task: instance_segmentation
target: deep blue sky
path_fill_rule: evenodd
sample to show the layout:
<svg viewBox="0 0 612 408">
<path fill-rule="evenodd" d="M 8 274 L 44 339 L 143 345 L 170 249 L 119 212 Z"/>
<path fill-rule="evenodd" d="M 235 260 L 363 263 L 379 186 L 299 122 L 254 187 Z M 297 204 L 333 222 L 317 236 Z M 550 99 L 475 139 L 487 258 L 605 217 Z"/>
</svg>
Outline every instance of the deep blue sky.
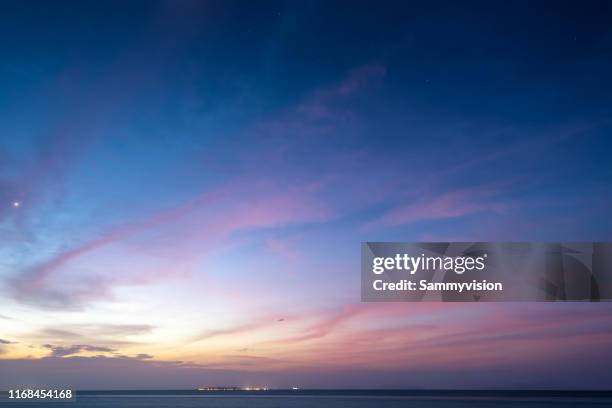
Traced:
<svg viewBox="0 0 612 408">
<path fill-rule="evenodd" d="M 150 370 L 154 360 L 161 385 L 177 369 L 177 386 L 193 386 L 217 374 L 208 369 L 225 369 L 223 381 L 247 381 L 239 374 L 257 367 L 270 382 L 295 381 L 309 385 L 354 386 L 376 378 L 376 386 L 501 386 L 608 387 L 611 380 L 601 362 L 611 358 L 610 308 L 605 305 L 565 305 L 559 309 L 538 305 L 504 305 L 484 310 L 447 305 L 377 307 L 359 304 L 359 242 L 379 240 L 536 240 L 567 241 L 612 239 L 612 164 L 612 2 L 561 2 L 232 2 L 228 1 L 16 2 L 0 3 L 0 295 L 0 353 L 13 372 L 54 379 L 58 367 L 70 366 L 83 387 L 146 386 L 115 375 L 117 370 Z M 451 353 L 436 340 L 467 337 L 479 346 Z M 397 357 L 393 362 L 369 354 L 383 334 Z M 576 370 L 591 369 L 583 378 L 557 376 L 562 363 Z M 278 326 L 278 309 L 294 318 Z M 500 338 L 478 337 L 491 331 L 501 332 Z M 1 385 L 17 380 L 0 377 Z"/>
</svg>

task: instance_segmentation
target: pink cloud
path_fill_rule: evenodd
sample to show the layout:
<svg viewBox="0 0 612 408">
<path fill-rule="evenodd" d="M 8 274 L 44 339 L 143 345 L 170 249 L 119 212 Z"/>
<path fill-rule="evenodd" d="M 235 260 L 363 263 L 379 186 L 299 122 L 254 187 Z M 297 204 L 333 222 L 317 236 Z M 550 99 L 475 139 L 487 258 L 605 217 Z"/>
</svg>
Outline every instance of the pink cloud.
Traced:
<svg viewBox="0 0 612 408">
<path fill-rule="evenodd" d="M 47 261 L 29 268 L 13 281 L 14 293 L 18 299 L 43 304 L 47 301 L 57 303 L 60 297 L 65 299 L 56 306 L 61 307 L 69 305 L 71 299 L 80 302 L 110 295 L 113 285 L 122 284 L 126 285 L 145 284 L 164 278 L 169 273 L 174 273 L 174 269 L 158 268 L 154 274 L 149 267 L 143 276 L 113 276 L 109 278 L 79 276 L 68 294 L 54 289 L 54 281 L 49 278 L 72 262 L 83 256 L 132 238 L 153 229 L 163 228 L 167 233 L 177 234 L 174 243 L 183 242 L 187 245 L 197 245 L 197 251 L 187 251 L 188 247 L 180 246 L 182 263 L 187 263 L 191 253 L 195 256 L 199 256 L 212 247 L 221 245 L 235 233 L 242 231 L 324 221 L 329 217 L 327 209 L 320 205 L 316 197 L 317 190 L 308 185 L 303 188 L 297 186 L 285 191 L 267 183 L 248 183 L 245 179 L 227 184 L 214 191 L 206 193 L 173 208 L 155 213 L 138 221 L 126 224 L 105 232 L 97 238 L 90 240 L 61 253 Z M 163 242 L 147 241 L 147 251 L 154 251 L 156 246 L 167 247 L 167 235 L 163 234 Z M 86 284 L 80 289 L 73 287 L 80 281 Z"/>
<path fill-rule="evenodd" d="M 412 202 L 404 205 L 400 205 L 390 210 L 379 219 L 372 224 L 377 225 L 397 225 L 414 223 L 419 221 L 441 219 L 455 218 L 473 214 L 484 211 L 502 212 L 510 208 L 509 204 L 498 202 L 494 200 L 496 193 L 489 189 L 482 189 L 472 188 L 441 193 L 438 195 L 431 195 L 425 198 L 417 198 Z"/>
<path fill-rule="evenodd" d="M 594 305 L 588 305 L 571 319 L 563 320 L 563 310 L 550 312 L 559 318 L 547 319 L 526 319 L 526 315 L 537 316 L 540 309 L 546 309 L 548 305 L 534 304 L 523 304 L 510 308 L 506 305 L 490 305 L 486 309 L 480 304 L 391 304 L 385 305 L 363 304 L 346 308 L 305 329 L 302 335 L 271 341 L 268 345 L 273 345 L 274 355 L 291 356 L 295 364 L 323 367 L 401 368 L 409 366 L 413 369 L 441 370 L 446 372 L 453 363 L 466 368 L 477 369 L 521 362 L 538 361 L 554 364 L 560 355 L 567 354 L 585 347 L 604 348 L 612 344 L 612 332 L 605 326 L 609 320 L 603 312 L 592 315 Z"/>
<path fill-rule="evenodd" d="M 218 213 L 217 220 L 207 224 L 203 233 L 208 236 L 214 234 L 217 238 L 226 237 L 237 231 L 258 228 L 269 228 L 305 222 L 320 222 L 330 219 L 333 215 L 330 208 L 322 204 L 323 200 L 317 194 L 325 184 L 309 181 L 301 186 L 276 187 L 276 191 L 265 183 L 261 186 L 251 177 L 241 177 L 229 183 L 219 191 L 204 193 L 192 200 L 169 210 L 159 212 L 141 220 L 121 226 L 105 232 L 98 237 L 67 250 L 48 260 L 25 271 L 13 283 L 17 297 L 26 300 L 39 298 L 46 291 L 55 298 L 60 297 L 58 293 L 52 294 L 47 286 L 50 275 L 79 257 L 136 235 L 144 231 L 177 221 L 191 214 L 201 211 L 223 195 L 227 209 Z M 355 69 L 343 80 L 336 84 L 315 90 L 285 116 L 256 125 L 254 129 L 279 136 L 319 133 L 322 125 L 313 123 L 312 111 L 323 112 L 329 108 L 341 114 L 332 104 L 337 100 L 354 94 L 385 75 L 385 68 L 377 63 Z M 90 296 L 108 296 L 111 287 L 115 282 L 99 280 L 94 289 L 86 289 L 73 296 L 85 299 Z M 283 157 L 285 143 L 275 143 L 279 157 Z M 201 233 L 187 230 L 184 235 L 201 239 Z M 257 193 L 256 188 L 263 188 Z"/>
<path fill-rule="evenodd" d="M 333 105 L 339 100 L 353 96 L 379 82 L 386 76 L 386 67 L 379 63 L 372 63 L 357 68 L 348 73 L 346 78 L 335 84 L 319 88 L 310 93 L 295 109 L 296 113 L 302 114 L 311 119 L 330 119 L 338 114 L 338 107 Z"/>
</svg>

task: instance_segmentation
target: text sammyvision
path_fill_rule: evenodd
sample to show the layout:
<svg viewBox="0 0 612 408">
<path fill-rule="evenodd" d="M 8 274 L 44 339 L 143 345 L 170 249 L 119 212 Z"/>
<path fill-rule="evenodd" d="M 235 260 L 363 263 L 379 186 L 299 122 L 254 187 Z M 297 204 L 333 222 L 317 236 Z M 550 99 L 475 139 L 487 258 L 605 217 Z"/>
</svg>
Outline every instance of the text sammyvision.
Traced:
<svg viewBox="0 0 612 408">
<path fill-rule="evenodd" d="M 361 301 L 366 302 L 410 302 L 433 301 L 453 302 L 564 301 L 591 301 L 612 300 L 612 242 L 361 242 Z"/>
<path fill-rule="evenodd" d="M 452 272 L 462 276 L 465 272 L 480 271 L 486 270 L 487 253 L 477 257 L 469 256 L 427 256 L 423 253 L 415 257 L 405 253 L 387 257 L 373 257 L 372 262 L 372 272 L 376 275 L 380 275 L 390 271 L 401 271 L 411 276 L 424 271 L 435 271 Z M 401 279 L 396 281 L 388 282 L 381 279 L 374 279 L 371 287 L 376 291 L 452 291 L 460 293 L 464 291 L 503 291 L 503 285 L 499 282 L 489 282 L 485 279 L 459 282 L 433 282 L 427 279 Z"/>
</svg>

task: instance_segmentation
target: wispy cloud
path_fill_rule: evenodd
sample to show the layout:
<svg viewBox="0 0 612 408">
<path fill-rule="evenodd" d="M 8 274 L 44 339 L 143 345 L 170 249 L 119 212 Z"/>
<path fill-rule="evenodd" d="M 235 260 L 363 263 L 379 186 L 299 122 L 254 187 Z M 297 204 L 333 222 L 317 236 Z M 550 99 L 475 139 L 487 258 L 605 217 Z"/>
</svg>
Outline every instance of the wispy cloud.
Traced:
<svg viewBox="0 0 612 408">
<path fill-rule="evenodd" d="M 370 225 L 400 225 L 429 220 L 437 220 L 461 217 L 487 211 L 497 213 L 505 211 L 512 207 L 511 203 L 501 200 L 499 192 L 488 188 L 465 188 L 467 189 L 450 190 L 445 192 L 425 194 L 425 197 L 407 198 L 408 203 L 398 206 L 390 210 L 380 218 Z"/>
<path fill-rule="evenodd" d="M 267 153 L 277 155 L 273 160 L 257 161 L 262 170 L 231 178 L 219 187 L 176 206 L 108 230 L 89 240 L 73 246 L 43 262 L 26 268 L 12 281 L 13 295 L 20 301 L 50 308 L 74 308 L 96 299 L 109 298 L 117 285 L 149 284 L 149 280 L 132 276 L 121 278 L 117 276 L 107 277 L 85 276 L 76 279 L 82 281 L 82 285 L 72 285 L 69 292 L 53 285 L 51 276 L 79 258 L 153 230 L 163 229 L 170 225 L 180 225 L 191 217 L 199 218 L 203 212 L 214 209 L 217 213 L 214 221 L 201 225 L 201 233 L 195 235 L 188 224 L 183 239 L 211 241 L 210 237 L 214 236 L 218 242 L 235 232 L 253 229 L 278 227 L 309 222 L 323 222 L 336 215 L 338 204 L 328 204 L 324 189 L 333 188 L 313 181 L 309 174 L 302 184 L 287 185 L 283 178 L 292 175 L 276 172 L 277 176 L 270 179 L 270 171 L 276 171 L 268 165 L 280 159 L 284 164 L 305 147 L 321 137 L 320 128 L 322 120 L 335 127 L 335 118 L 346 113 L 342 107 L 348 98 L 383 78 L 386 70 L 383 65 L 373 64 L 353 70 L 344 81 L 314 90 L 295 107 L 273 119 L 262 121 L 254 125 L 248 133 L 254 132 L 262 135 L 264 140 L 274 140 L 275 147 L 271 150 L 264 146 Z M 287 149 L 293 150 L 288 156 Z M 301 171 L 296 167 L 296 174 Z M 326 115 L 319 114 L 325 110 Z"/>
<path fill-rule="evenodd" d="M 140 344 L 136 339 L 151 334 L 155 328 L 149 325 L 137 324 L 65 324 L 54 327 L 43 327 L 27 334 L 22 334 L 22 338 L 30 342 L 37 343 L 43 341 L 64 347 L 67 345 L 74 347 L 81 345 L 101 344 L 114 349 L 118 349 L 128 346 L 132 346 Z"/>
</svg>

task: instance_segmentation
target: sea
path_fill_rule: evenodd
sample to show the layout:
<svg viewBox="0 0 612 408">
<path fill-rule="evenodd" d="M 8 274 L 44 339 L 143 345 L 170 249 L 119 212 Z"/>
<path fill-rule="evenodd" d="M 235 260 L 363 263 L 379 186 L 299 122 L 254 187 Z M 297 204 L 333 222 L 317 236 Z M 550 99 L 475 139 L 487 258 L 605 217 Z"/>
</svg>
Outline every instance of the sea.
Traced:
<svg viewBox="0 0 612 408">
<path fill-rule="evenodd" d="M 104 407 L 129 408 L 193 408 L 197 407 L 216 408 L 399 408 L 489 408 L 499 408 L 522 407 L 528 408 L 555 407 L 579 408 L 584 407 L 612 407 L 612 391 L 441 391 L 387 390 L 276 390 L 249 392 L 245 391 L 217 391 L 177 390 L 159 391 L 77 391 L 74 400 L 61 402 L 43 401 L 23 401 L 1 398 L 1 406 L 9 408 L 31 408 L 39 406 L 47 408 L 100 408 Z"/>
</svg>

